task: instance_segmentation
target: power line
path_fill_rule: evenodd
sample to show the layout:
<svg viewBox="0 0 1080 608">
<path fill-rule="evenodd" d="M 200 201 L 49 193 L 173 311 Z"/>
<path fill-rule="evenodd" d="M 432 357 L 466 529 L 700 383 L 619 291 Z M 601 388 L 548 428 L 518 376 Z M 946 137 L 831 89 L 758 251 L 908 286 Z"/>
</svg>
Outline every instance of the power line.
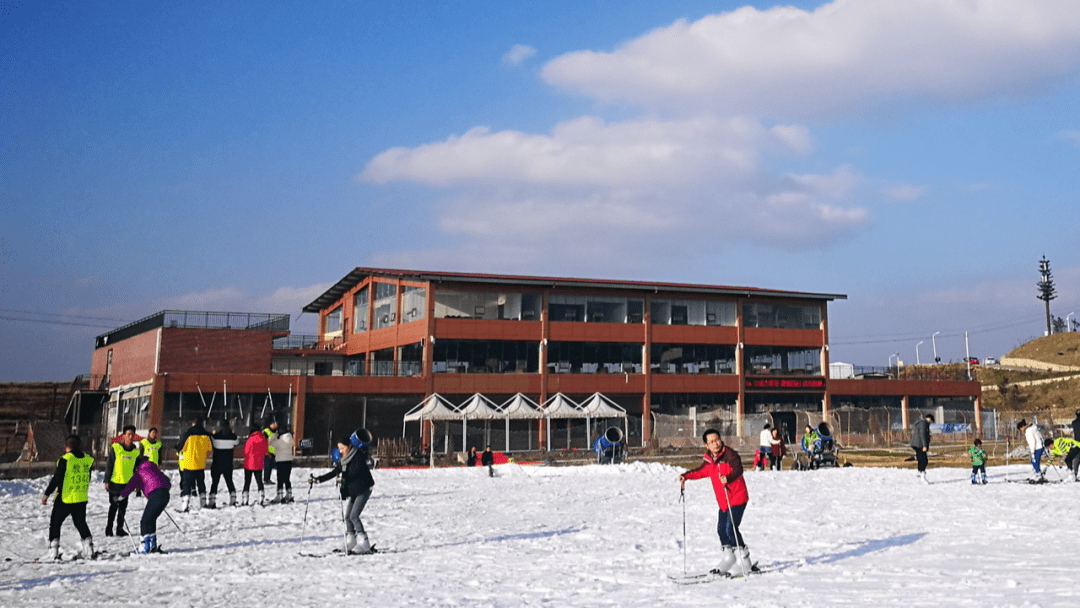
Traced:
<svg viewBox="0 0 1080 608">
<path fill-rule="evenodd" d="M 99 317 L 81 315 L 64 313 L 52 313 L 31 311 L 11 309 L 0 309 L 0 312 L 8 313 L 32 315 L 37 316 L 42 316 L 66 318 L 85 319 L 118 323 L 123 324 L 129 323 L 128 321 L 119 319 Z"/>
<path fill-rule="evenodd" d="M 111 325 L 107 325 L 86 323 L 66 321 L 57 320 L 33 319 L 20 318 L 5 316 L 0 316 L 0 320 L 27 322 L 60 325 L 113 329 L 117 326 Z"/>
</svg>

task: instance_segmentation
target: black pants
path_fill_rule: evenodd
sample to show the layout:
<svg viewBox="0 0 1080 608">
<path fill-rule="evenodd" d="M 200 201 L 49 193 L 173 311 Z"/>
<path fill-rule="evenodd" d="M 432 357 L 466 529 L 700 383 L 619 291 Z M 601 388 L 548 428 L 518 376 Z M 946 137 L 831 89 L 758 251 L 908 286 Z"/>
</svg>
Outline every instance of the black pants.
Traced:
<svg viewBox="0 0 1080 608">
<path fill-rule="evenodd" d="M 291 490 L 291 473 L 293 462 L 291 461 L 276 461 L 277 479 L 277 483 L 283 490 Z"/>
<path fill-rule="evenodd" d="M 269 453 L 264 457 L 263 480 L 266 483 L 270 483 L 272 472 L 275 467 L 275 457 Z"/>
<path fill-rule="evenodd" d="M 206 496 L 205 475 L 205 470 L 201 469 L 197 470 L 188 470 L 180 469 L 181 479 L 181 496 L 188 496 L 194 494 L 197 487 L 199 496 Z"/>
<path fill-rule="evenodd" d="M 148 494 L 146 503 L 140 524 L 140 534 L 144 536 L 152 534 L 156 534 L 156 525 L 157 519 L 164 510 L 169 501 L 169 490 L 166 488 L 160 488 Z"/>
<path fill-rule="evenodd" d="M 107 518 L 107 530 L 112 530 L 114 526 L 114 520 L 117 531 L 124 529 L 128 498 L 120 498 L 120 493 L 126 484 L 121 484 L 110 482 L 108 487 L 109 499 L 109 506 Z"/>
<path fill-rule="evenodd" d="M 928 460 L 927 453 L 928 452 L 921 448 L 913 448 L 915 452 L 915 455 L 917 463 L 917 468 L 919 473 L 925 472 L 927 465 Z"/>
<path fill-rule="evenodd" d="M 1080 448 L 1074 447 L 1070 449 L 1070 450 L 1064 460 L 1065 464 L 1073 473 L 1075 479 L 1078 474 L 1078 469 L 1080 469 Z"/>
<path fill-rule="evenodd" d="M 50 519 L 49 534 L 49 541 L 60 539 L 61 526 L 64 520 L 70 515 L 73 523 L 82 538 L 89 538 L 92 536 L 86 521 L 86 511 L 87 503 L 83 502 L 70 504 L 55 500 Z"/>
<path fill-rule="evenodd" d="M 257 483 L 257 487 L 260 492 L 264 491 L 264 483 L 260 471 L 256 471 L 245 469 L 244 472 L 244 481 L 243 492 L 249 492 L 252 478 L 254 477 Z"/>
<path fill-rule="evenodd" d="M 212 466 L 211 471 L 211 477 L 212 481 L 210 491 L 210 495 L 216 495 L 218 488 L 219 482 L 223 476 L 226 486 L 231 495 L 235 493 L 235 486 L 232 477 L 232 464 L 231 462 L 226 466 Z"/>
</svg>

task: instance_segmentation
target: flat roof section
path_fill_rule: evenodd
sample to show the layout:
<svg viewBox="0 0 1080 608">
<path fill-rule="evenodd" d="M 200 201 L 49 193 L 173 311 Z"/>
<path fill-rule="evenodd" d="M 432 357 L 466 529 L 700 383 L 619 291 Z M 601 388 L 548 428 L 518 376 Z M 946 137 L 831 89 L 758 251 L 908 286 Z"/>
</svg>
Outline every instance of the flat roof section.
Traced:
<svg viewBox="0 0 1080 608">
<path fill-rule="evenodd" d="M 848 298 L 843 294 L 835 294 L 773 290 L 749 287 L 719 286 L 695 284 L 559 277 L 551 277 L 471 273 L 437 272 L 357 267 L 316 299 L 303 308 L 303 312 L 318 313 L 338 300 L 347 292 L 369 276 L 437 283 L 487 283 L 495 285 L 521 285 L 533 287 L 570 288 L 585 288 L 607 290 L 659 291 L 681 293 L 739 296 L 784 297 L 831 301 Z"/>
</svg>

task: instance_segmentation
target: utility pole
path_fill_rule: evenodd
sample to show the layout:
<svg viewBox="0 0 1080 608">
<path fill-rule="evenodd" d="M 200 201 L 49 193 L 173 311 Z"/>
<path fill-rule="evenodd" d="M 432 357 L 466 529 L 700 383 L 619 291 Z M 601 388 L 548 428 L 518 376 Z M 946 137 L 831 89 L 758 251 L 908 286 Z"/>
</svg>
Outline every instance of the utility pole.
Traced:
<svg viewBox="0 0 1080 608">
<path fill-rule="evenodd" d="M 1049 262 L 1044 255 L 1039 264 L 1040 268 L 1041 281 L 1036 284 L 1039 290 L 1038 299 L 1044 301 L 1045 308 L 1046 330 L 1045 335 L 1050 335 L 1052 331 L 1051 317 L 1049 305 L 1050 301 L 1057 297 L 1049 266 Z"/>
</svg>

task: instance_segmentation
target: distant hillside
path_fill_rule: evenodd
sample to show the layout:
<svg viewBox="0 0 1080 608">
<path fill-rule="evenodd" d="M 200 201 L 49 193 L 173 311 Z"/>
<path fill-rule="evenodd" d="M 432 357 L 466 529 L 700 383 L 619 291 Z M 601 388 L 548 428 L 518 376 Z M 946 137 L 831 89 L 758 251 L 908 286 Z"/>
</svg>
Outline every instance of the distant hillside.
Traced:
<svg viewBox="0 0 1080 608">
<path fill-rule="evenodd" d="M 1080 367 L 1080 332 L 1068 332 L 1043 337 L 1030 341 L 1011 351 L 1004 358 L 1028 359 L 1053 364 Z"/>
</svg>

